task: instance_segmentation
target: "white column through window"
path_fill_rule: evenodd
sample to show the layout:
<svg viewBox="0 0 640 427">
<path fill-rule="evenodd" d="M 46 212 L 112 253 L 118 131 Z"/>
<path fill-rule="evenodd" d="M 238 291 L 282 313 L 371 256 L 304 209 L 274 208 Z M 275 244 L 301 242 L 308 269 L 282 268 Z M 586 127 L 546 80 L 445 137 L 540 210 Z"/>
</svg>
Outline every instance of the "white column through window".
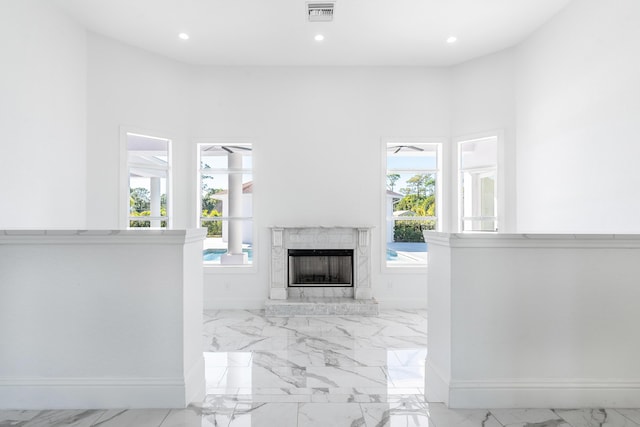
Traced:
<svg viewBox="0 0 640 427">
<path fill-rule="evenodd" d="M 228 153 L 228 166 L 232 173 L 229 174 L 229 187 L 228 191 L 229 215 L 230 219 L 228 225 L 228 253 L 221 257 L 221 264 L 243 264 L 247 262 L 247 255 L 242 252 L 242 236 L 243 232 L 242 225 L 242 221 L 234 218 L 243 216 L 243 206 L 242 173 L 233 173 L 233 171 L 242 169 L 242 154 L 233 152 L 235 153 Z"/>
<path fill-rule="evenodd" d="M 161 179 L 158 177 L 150 177 L 150 215 L 153 217 L 157 217 L 161 216 Z M 151 220 L 150 226 L 153 228 L 157 228 L 161 227 L 161 220 Z"/>
</svg>

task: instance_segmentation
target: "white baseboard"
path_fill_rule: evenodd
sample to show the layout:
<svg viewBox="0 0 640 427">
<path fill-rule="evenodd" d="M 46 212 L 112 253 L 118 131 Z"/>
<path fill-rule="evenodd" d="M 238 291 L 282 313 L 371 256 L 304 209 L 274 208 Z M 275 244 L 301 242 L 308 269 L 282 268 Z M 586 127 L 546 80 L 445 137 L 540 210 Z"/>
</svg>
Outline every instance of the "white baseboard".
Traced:
<svg viewBox="0 0 640 427">
<path fill-rule="evenodd" d="M 185 407 L 192 403 L 202 402 L 204 400 L 206 393 L 205 368 L 204 361 L 204 357 L 200 356 L 198 359 L 188 371 L 185 376 Z"/>
<path fill-rule="evenodd" d="M 425 396 L 428 402 L 435 403 L 443 403 L 447 405 L 449 404 L 449 389 L 450 379 L 445 377 L 441 371 L 433 365 L 429 359 L 427 358 L 425 365 Z"/>
<path fill-rule="evenodd" d="M 24 378 L 0 378 L 0 409 L 98 409 L 121 408 L 185 408 L 185 378 Z"/>
<path fill-rule="evenodd" d="M 557 408 L 561 409 L 574 408 L 633 408 L 640 407 L 640 380 L 616 380 L 596 381 L 584 379 L 534 379 L 513 380 L 479 381 L 462 381 L 452 380 L 449 387 L 449 401 L 448 406 L 452 408 L 480 408 L 484 409 L 499 408 Z"/>
</svg>

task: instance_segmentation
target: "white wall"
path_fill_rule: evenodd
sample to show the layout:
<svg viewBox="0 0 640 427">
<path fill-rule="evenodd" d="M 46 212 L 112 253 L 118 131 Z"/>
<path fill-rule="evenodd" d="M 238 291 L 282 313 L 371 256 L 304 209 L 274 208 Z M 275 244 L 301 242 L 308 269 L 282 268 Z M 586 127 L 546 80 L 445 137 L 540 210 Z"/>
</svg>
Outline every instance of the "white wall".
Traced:
<svg viewBox="0 0 640 427">
<path fill-rule="evenodd" d="M 610 2 L 595 0 L 576 0 L 517 49 L 518 138 L 517 151 L 518 229 L 527 232 L 640 232 L 638 191 L 640 180 L 635 159 L 640 157 L 640 69 L 640 3 L 636 0 L 617 0 Z"/>
<path fill-rule="evenodd" d="M 86 223 L 85 143 L 86 117 L 86 38 L 84 29 L 57 11 L 45 0 L 0 1 L 0 51 L 2 55 L 0 70 L 0 228 L 39 228 L 84 227 Z"/>
<path fill-rule="evenodd" d="M 268 294 L 270 239 L 267 227 L 277 225 L 369 225 L 377 227 L 373 230 L 373 256 L 373 295 L 384 305 L 424 307 L 426 300 L 425 274 L 383 274 L 380 269 L 383 240 L 384 195 L 382 189 L 383 177 L 381 136 L 446 137 L 449 132 L 449 77 L 446 69 L 396 68 L 203 68 L 197 70 L 193 82 L 192 136 L 196 138 L 217 137 L 245 137 L 254 140 L 254 212 L 257 241 L 256 273 L 226 275 L 219 270 L 205 276 L 205 306 L 243 307 L 261 307 Z"/>
<path fill-rule="evenodd" d="M 119 210 L 123 209 L 120 196 L 120 183 L 121 173 L 120 128 L 125 127 L 129 130 L 172 139 L 174 182 L 179 184 L 173 191 L 174 228 L 193 227 L 194 223 L 187 223 L 189 208 L 195 200 L 191 191 L 187 191 L 179 183 L 190 181 L 191 154 L 188 145 L 189 93 L 189 75 L 188 66 L 120 43 L 114 40 L 90 33 L 88 37 L 88 104 L 87 179 L 87 206 L 88 224 L 90 228 L 121 228 Z"/>
<path fill-rule="evenodd" d="M 204 365 L 202 355 L 202 263 L 198 261 L 204 230 L 138 231 L 19 231 L 7 232 L 0 230 L 0 380 L 0 409 L 20 409 L 156 407 L 177 408 L 204 399 Z"/>
<path fill-rule="evenodd" d="M 174 139 L 174 227 L 195 226 L 195 141 L 205 138 L 250 138 L 254 143 L 254 227 L 257 231 L 256 268 L 248 270 L 211 269 L 205 276 L 205 306 L 231 308 L 262 307 L 268 292 L 269 225 L 373 225 L 373 246 L 382 248 L 383 230 L 383 176 L 381 138 L 385 136 L 447 137 L 449 133 L 449 77 L 447 69 L 399 68 L 275 68 L 193 67 L 184 65 L 94 34 L 90 34 L 88 62 L 88 217 L 91 228 L 118 228 L 119 156 L 118 128 L 123 125 L 146 129 Z M 381 250 L 374 253 L 374 295 L 384 303 L 423 307 L 426 303 L 424 274 L 382 274 L 380 267 Z"/>
<path fill-rule="evenodd" d="M 34 21 L 41 22 L 25 41 L 7 36 L 1 42 L 12 61 L 3 70 L 2 126 L 6 138 L 2 146 L 2 204 L 0 223 L 7 227 L 77 226 L 85 223 L 84 209 L 86 196 L 86 225 L 92 228 L 120 228 L 120 126 L 127 126 L 174 139 L 174 226 L 195 226 L 195 156 L 194 137 L 249 137 L 255 141 L 257 268 L 250 273 L 207 276 L 208 303 L 241 304 L 250 295 L 254 305 L 266 295 L 267 265 L 259 256 L 268 254 L 267 226 L 277 224 L 374 224 L 374 246 L 382 241 L 381 136 L 460 137 L 504 129 L 506 200 L 504 230 L 632 232 L 640 229 L 635 218 L 640 202 L 633 197 L 639 184 L 629 159 L 640 153 L 640 144 L 635 144 L 640 106 L 637 59 L 629 53 L 638 49 L 638 2 L 617 0 L 618 8 L 601 6 L 596 0 L 577 0 L 521 46 L 447 69 L 401 68 L 229 68 L 191 67 L 94 34 L 85 37 L 83 30 L 47 6 L 31 1 L 3 3 L 4 33 Z M 408 303 L 423 287 L 423 275 L 389 274 L 374 270 L 374 292 L 381 300 Z M 37 199 L 54 210 L 31 209 L 21 218 L 22 206 L 32 206 L 33 196 L 20 188 L 43 188 Z M 87 145 L 84 160 L 85 94 L 87 101 Z M 454 193 L 444 202 L 455 213 Z M 46 172 L 32 175 L 25 164 Z M 38 156 L 31 158 L 31 144 L 36 144 Z M 381 253 L 374 253 L 374 264 L 380 265 Z"/>
<path fill-rule="evenodd" d="M 514 52 L 512 48 L 470 61 L 452 68 L 452 120 L 451 124 L 452 144 L 450 152 L 450 171 L 457 171 L 456 143 L 462 139 L 472 139 L 480 136 L 499 135 L 499 167 L 498 171 L 499 209 L 499 232 L 513 232 L 516 228 L 515 208 L 516 204 L 515 170 L 516 136 L 515 132 L 516 120 L 516 98 L 514 72 Z M 457 178 L 451 174 L 449 183 L 450 193 L 450 231 L 457 231 Z"/>
<path fill-rule="evenodd" d="M 427 398 L 431 401 L 444 401 L 453 407 L 472 408 L 529 407 L 555 408 L 602 407 L 637 407 L 640 402 L 640 343 L 634 339 L 640 317 L 637 307 L 640 290 L 637 283 L 640 267 L 637 261 L 640 240 L 637 235 L 588 236 L 554 235 L 535 236 L 500 234 L 495 235 L 426 233 L 432 255 L 436 260 L 429 269 L 429 297 L 428 301 L 430 349 L 427 359 Z"/>
</svg>

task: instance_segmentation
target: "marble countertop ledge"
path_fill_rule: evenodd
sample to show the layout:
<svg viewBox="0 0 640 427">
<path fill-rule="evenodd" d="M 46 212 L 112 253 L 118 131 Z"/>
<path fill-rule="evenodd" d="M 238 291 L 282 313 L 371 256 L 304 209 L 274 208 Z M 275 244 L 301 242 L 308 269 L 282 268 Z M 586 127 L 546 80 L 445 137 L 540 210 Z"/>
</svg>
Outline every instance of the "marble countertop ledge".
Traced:
<svg viewBox="0 0 640 427">
<path fill-rule="evenodd" d="M 449 233 L 429 231 L 423 231 L 425 241 L 431 244 L 439 244 L 454 247 L 566 247 L 575 248 L 582 247 L 587 248 L 591 247 L 596 248 L 610 247 L 615 248 L 640 248 L 640 234 L 594 234 L 532 233 L 487 233 L 481 232 L 459 233 Z"/>
<path fill-rule="evenodd" d="M 107 229 L 54 229 L 46 230 L 24 229 L 7 229 L 0 231 L 0 244 L 73 244 L 102 243 L 106 244 L 137 243 L 145 244 L 154 243 L 180 244 L 204 240 L 206 233 L 205 229 L 148 230 L 144 229 L 119 230 Z"/>
<path fill-rule="evenodd" d="M 279 226 L 270 226 L 269 229 L 372 229 L 376 227 L 367 225 L 301 225 Z"/>
</svg>

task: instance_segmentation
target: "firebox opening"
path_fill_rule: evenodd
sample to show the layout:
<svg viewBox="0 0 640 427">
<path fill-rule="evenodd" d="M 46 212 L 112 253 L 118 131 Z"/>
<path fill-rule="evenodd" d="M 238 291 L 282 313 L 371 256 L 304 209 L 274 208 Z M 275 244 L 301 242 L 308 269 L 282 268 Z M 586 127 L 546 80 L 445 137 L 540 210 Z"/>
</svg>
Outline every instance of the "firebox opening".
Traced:
<svg viewBox="0 0 640 427">
<path fill-rule="evenodd" d="M 289 287 L 320 286 L 353 287 L 353 250 L 349 249 L 315 249 L 311 250 L 293 249 L 289 249 L 288 252 Z"/>
</svg>

